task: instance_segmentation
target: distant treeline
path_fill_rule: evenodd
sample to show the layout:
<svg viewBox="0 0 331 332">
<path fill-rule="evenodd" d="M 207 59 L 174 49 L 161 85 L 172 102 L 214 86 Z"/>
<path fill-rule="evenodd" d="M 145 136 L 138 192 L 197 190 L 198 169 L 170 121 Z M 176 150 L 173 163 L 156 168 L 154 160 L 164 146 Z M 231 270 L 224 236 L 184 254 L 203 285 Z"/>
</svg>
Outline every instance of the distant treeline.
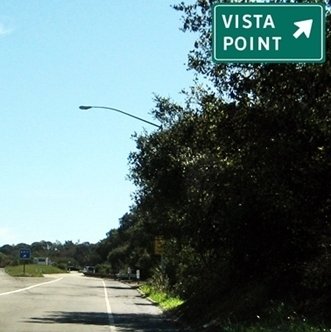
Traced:
<svg viewBox="0 0 331 332">
<path fill-rule="evenodd" d="M 21 249 L 31 249 L 31 262 L 35 258 L 48 258 L 55 265 L 64 269 L 71 268 L 79 269 L 86 265 L 100 263 L 100 258 L 96 252 L 96 245 L 88 242 L 80 243 L 74 243 L 71 241 L 66 241 L 62 243 L 58 241 L 54 242 L 46 241 L 42 241 L 38 242 L 35 242 L 31 244 L 21 243 L 13 245 L 6 244 L 0 247 L 0 267 L 3 267 L 7 265 L 17 265 L 20 261 L 19 254 Z"/>
</svg>

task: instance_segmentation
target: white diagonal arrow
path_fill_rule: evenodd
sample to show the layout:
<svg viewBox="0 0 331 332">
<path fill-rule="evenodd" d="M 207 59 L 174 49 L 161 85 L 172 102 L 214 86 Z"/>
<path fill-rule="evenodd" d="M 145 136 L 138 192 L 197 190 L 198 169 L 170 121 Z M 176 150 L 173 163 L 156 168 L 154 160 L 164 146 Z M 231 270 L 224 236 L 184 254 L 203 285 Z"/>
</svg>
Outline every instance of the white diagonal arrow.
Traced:
<svg viewBox="0 0 331 332">
<path fill-rule="evenodd" d="M 293 23 L 298 27 L 298 29 L 293 35 L 296 39 L 298 38 L 304 33 L 308 39 L 310 37 L 311 29 L 312 29 L 313 19 L 307 19 L 309 20 L 305 20 L 296 22 Z"/>
</svg>

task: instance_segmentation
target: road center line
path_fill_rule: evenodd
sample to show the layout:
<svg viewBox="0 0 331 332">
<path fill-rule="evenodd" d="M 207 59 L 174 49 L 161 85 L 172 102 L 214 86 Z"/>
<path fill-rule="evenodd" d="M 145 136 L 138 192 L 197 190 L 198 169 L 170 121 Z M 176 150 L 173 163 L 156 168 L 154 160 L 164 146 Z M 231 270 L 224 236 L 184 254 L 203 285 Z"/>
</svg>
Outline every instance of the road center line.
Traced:
<svg viewBox="0 0 331 332">
<path fill-rule="evenodd" d="M 114 324 L 114 319 L 111 308 L 110 304 L 107 290 L 106 285 L 103 279 L 102 281 L 104 289 L 105 300 L 106 304 L 107 311 L 109 323 L 109 330 L 112 332 L 116 332 L 116 328 Z"/>
<path fill-rule="evenodd" d="M 23 292 L 27 290 L 29 290 L 38 287 L 48 284 L 54 283 L 59 281 L 63 279 L 63 277 L 53 280 L 37 284 L 24 288 L 15 290 L 14 291 L 10 291 L 2 293 L 0 293 L 0 296 L 10 295 L 13 294 Z"/>
</svg>

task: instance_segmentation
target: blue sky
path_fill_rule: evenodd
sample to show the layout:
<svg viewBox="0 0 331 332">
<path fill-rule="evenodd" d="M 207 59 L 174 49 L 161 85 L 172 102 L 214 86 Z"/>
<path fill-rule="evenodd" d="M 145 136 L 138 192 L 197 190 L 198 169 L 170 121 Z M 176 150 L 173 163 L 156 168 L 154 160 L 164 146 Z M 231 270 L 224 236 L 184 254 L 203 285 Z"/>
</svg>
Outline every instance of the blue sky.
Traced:
<svg viewBox="0 0 331 332">
<path fill-rule="evenodd" d="M 105 237 L 109 229 L 118 227 L 118 220 L 132 205 L 131 195 L 135 189 L 128 179 L 128 153 L 136 148 L 132 137 L 133 132 L 152 131 L 156 128 L 125 116 L 108 110 L 79 111 L 78 105 L 100 105 L 114 107 L 152 121 L 153 93 L 172 98 L 177 101 L 181 100 L 180 90 L 191 85 L 193 75 L 186 70 L 187 53 L 193 48 L 193 36 L 180 32 L 181 14 L 170 7 L 177 0 L 137 0 L 133 1 L 111 0 L 1 0 L 0 5 L 0 115 L 0 245 L 45 240 L 62 242 L 66 240 L 97 242 Z"/>
</svg>

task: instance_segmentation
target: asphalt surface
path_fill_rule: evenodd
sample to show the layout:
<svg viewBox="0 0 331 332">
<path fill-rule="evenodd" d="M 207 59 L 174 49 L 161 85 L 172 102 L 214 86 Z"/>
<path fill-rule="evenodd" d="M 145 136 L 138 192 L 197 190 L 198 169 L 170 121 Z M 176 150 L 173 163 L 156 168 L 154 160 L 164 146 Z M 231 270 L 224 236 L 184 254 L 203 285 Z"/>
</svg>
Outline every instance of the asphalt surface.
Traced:
<svg viewBox="0 0 331 332">
<path fill-rule="evenodd" d="M 130 331 L 141 332 L 177 332 L 181 330 L 170 320 L 166 318 L 159 308 L 140 295 L 138 291 L 125 284 L 117 281 L 86 277 L 78 273 L 47 276 L 43 278 L 13 278 L 7 275 L 0 268 L 0 332 L 51 332 L 55 331 L 62 332 L 80 332 L 89 331 L 126 332 Z"/>
</svg>

